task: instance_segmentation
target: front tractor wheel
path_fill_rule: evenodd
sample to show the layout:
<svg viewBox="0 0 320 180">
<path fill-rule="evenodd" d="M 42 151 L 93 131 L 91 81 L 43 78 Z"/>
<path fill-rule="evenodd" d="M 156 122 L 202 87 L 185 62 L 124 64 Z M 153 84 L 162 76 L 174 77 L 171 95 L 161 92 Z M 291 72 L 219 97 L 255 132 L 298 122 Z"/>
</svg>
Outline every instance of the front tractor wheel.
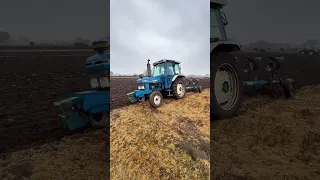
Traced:
<svg viewBox="0 0 320 180">
<path fill-rule="evenodd" d="M 163 102 L 163 98 L 162 94 L 158 91 L 155 91 L 151 93 L 149 97 L 149 102 L 152 107 L 157 108 L 161 106 Z"/>
<path fill-rule="evenodd" d="M 223 119 L 235 116 L 240 108 L 242 102 L 243 96 L 243 81 L 241 76 L 236 65 L 235 66 L 236 59 L 229 53 L 221 52 L 211 56 L 211 65 L 210 74 L 212 75 L 210 84 L 211 88 L 211 97 L 210 106 L 211 108 L 210 113 L 212 119 Z"/>
<path fill-rule="evenodd" d="M 186 94 L 186 86 L 184 81 L 183 78 L 177 78 L 173 83 L 172 85 L 173 95 L 175 98 L 180 99 L 184 98 Z"/>
<path fill-rule="evenodd" d="M 90 116 L 90 123 L 93 128 L 98 129 L 106 128 L 107 127 L 107 123 L 109 123 L 109 113 L 95 113 Z"/>
</svg>

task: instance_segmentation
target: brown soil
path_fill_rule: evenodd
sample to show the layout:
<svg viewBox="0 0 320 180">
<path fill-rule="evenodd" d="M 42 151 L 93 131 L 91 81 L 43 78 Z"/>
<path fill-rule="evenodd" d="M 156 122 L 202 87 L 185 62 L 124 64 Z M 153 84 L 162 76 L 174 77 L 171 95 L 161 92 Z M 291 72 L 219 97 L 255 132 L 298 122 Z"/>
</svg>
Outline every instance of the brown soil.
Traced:
<svg viewBox="0 0 320 180">
<path fill-rule="evenodd" d="M 114 109 L 130 105 L 127 95 L 127 93 L 131 92 L 137 89 L 136 80 L 139 78 L 122 78 L 119 77 L 115 78 L 111 78 L 111 108 Z M 210 80 L 206 79 L 200 79 L 198 85 L 201 85 L 203 89 L 209 88 L 210 86 Z"/>
<path fill-rule="evenodd" d="M 13 148 L 18 148 L 25 145 L 43 143 L 46 139 L 62 137 L 70 133 L 65 132 L 59 128 L 57 118 L 57 111 L 53 104 L 54 101 L 68 97 L 74 92 L 87 90 L 90 88 L 89 81 L 89 77 L 86 72 L 84 65 L 85 59 L 93 54 L 93 52 L 79 52 L 80 56 L 75 52 L 64 53 L 52 52 L 32 52 L 8 53 L 0 52 L 0 86 L 0 152 Z M 61 55 L 69 55 L 67 56 L 59 56 Z M 16 57 L 11 57 L 13 55 Z"/>
</svg>

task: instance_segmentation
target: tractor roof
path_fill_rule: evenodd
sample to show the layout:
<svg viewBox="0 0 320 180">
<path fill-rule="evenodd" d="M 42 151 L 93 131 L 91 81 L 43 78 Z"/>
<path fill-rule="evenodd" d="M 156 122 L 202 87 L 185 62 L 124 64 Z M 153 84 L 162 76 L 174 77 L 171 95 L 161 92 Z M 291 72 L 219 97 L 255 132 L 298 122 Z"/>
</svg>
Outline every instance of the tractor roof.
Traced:
<svg viewBox="0 0 320 180">
<path fill-rule="evenodd" d="M 223 6 L 226 6 L 227 4 L 227 0 L 210 0 L 210 4 L 213 4 L 211 3 Z"/>
<path fill-rule="evenodd" d="M 180 62 L 178 61 L 166 59 L 162 59 L 153 63 L 154 66 L 158 64 L 160 64 L 166 62 L 172 62 L 178 64 L 180 64 Z"/>
</svg>

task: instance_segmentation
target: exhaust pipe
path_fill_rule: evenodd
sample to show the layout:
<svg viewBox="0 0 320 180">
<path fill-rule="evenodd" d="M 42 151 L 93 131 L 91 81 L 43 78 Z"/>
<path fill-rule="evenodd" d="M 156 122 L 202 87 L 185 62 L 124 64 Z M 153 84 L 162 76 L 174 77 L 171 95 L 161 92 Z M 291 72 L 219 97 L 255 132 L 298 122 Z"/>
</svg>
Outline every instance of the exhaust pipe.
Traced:
<svg viewBox="0 0 320 180">
<path fill-rule="evenodd" d="M 147 69 L 148 77 L 151 77 L 151 67 L 149 62 L 151 61 L 148 59 Z"/>
</svg>

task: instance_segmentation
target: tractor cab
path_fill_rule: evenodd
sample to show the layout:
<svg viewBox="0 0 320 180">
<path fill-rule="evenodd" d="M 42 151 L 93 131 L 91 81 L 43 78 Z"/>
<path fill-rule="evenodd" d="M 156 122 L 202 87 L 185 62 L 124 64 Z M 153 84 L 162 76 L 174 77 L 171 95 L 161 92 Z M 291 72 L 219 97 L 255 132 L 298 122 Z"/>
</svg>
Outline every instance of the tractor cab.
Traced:
<svg viewBox="0 0 320 180">
<path fill-rule="evenodd" d="M 153 66 L 152 77 L 167 76 L 181 75 L 181 69 L 180 62 L 172 60 L 168 60 L 165 59 L 161 60 L 160 60 L 154 63 L 153 62 Z"/>
<path fill-rule="evenodd" d="M 225 13 L 221 12 L 222 8 L 227 5 L 227 4 L 226 0 L 210 0 L 210 48 L 211 52 L 225 52 L 240 51 L 241 47 L 237 44 L 234 42 L 229 40 L 226 33 L 225 26 L 228 25 L 228 21 L 226 16 Z"/>
<path fill-rule="evenodd" d="M 147 67 L 148 77 L 142 78 L 137 80 L 138 86 L 141 84 L 150 83 L 150 82 L 154 83 L 156 82 L 163 90 L 167 90 L 171 88 L 172 82 L 179 76 L 183 76 L 181 73 L 181 69 L 180 62 L 173 60 L 163 59 L 153 63 L 153 68 L 151 72 L 150 61 L 149 59 L 148 62 Z"/>
<path fill-rule="evenodd" d="M 225 32 L 225 27 L 228 23 L 227 19 L 224 13 L 220 11 L 221 8 L 227 4 L 225 3 L 227 2 L 219 0 L 221 1 L 214 0 L 216 1 L 211 1 L 210 6 L 210 41 L 211 43 L 221 41 L 226 41 L 227 39 L 226 30 Z"/>
</svg>

